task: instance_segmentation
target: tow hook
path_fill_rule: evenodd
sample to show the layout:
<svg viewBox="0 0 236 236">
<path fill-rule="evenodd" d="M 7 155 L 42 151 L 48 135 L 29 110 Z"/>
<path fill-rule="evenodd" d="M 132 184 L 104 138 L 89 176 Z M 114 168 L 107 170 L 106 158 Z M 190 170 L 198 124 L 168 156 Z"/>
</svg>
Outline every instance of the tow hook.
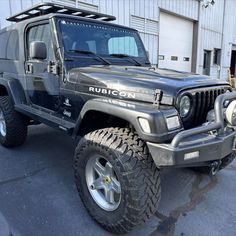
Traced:
<svg viewBox="0 0 236 236">
<path fill-rule="evenodd" d="M 219 161 L 213 161 L 215 162 L 211 163 L 210 168 L 210 174 L 214 176 L 215 174 L 216 176 L 216 174 L 220 169 L 221 163 L 223 162 Z"/>
</svg>

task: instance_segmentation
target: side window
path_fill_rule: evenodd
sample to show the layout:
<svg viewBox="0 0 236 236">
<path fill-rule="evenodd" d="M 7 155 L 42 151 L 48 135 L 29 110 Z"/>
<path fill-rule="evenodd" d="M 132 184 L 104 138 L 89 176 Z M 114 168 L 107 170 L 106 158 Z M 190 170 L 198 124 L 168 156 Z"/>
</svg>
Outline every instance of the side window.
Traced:
<svg viewBox="0 0 236 236">
<path fill-rule="evenodd" d="M 28 32 L 27 39 L 27 44 L 28 52 L 29 54 L 29 49 L 31 42 L 36 41 L 41 41 L 45 43 L 47 48 L 47 60 L 52 60 L 54 59 L 53 54 L 52 44 L 51 35 L 49 24 L 43 24 L 45 25 L 41 25 L 30 28 Z"/>
<path fill-rule="evenodd" d="M 19 58 L 19 36 L 17 31 L 15 30 L 11 32 L 9 38 L 7 45 L 7 59 L 16 60 L 20 59 Z"/>
<path fill-rule="evenodd" d="M 110 54 L 126 54 L 130 56 L 138 57 L 138 50 L 137 45 L 134 38 L 132 37 L 126 36 L 124 37 L 116 37 L 109 39 L 108 44 L 109 55 Z"/>
</svg>

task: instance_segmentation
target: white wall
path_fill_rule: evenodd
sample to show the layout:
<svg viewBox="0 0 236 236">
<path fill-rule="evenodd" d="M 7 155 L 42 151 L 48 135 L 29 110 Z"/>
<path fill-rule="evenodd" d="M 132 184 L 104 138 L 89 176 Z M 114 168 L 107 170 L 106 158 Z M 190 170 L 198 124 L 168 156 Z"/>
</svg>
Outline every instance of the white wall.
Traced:
<svg viewBox="0 0 236 236">
<path fill-rule="evenodd" d="M 214 5 L 215 6 L 209 6 L 208 8 L 204 8 L 203 6 L 200 7 L 201 15 L 201 26 L 200 28 L 201 32 L 199 52 L 199 65 L 198 72 L 201 73 L 203 69 L 203 50 L 208 50 L 212 52 L 211 55 L 211 68 L 210 75 L 217 78 L 218 76 L 218 66 L 213 64 L 213 52 L 214 48 L 221 49 L 222 47 L 222 37 L 224 6 L 224 0 L 220 1 L 216 1 Z"/>
<path fill-rule="evenodd" d="M 178 15 L 180 15 L 187 18 L 195 20 L 198 20 L 198 1 L 194 0 L 158 0 L 158 4 L 160 8 L 170 12 L 172 12 Z"/>
<path fill-rule="evenodd" d="M 0 0 L 0 18 L 1 28 L 2 28 L 10 24 L 10 23 L 5 20 L 7 17 L 18 12 L 39 2 L 41 1 L 39 0 Z"/>
</svg>

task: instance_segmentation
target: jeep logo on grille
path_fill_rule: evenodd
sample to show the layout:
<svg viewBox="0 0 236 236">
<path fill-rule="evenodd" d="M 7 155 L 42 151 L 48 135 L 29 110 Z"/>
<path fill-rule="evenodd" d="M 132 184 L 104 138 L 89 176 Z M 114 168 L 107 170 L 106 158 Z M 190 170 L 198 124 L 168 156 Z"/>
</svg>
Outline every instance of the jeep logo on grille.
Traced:
<svg viewBox="0 0 236 236">
<path fill-rule="evenodd" d="M 130 98 L 135 99 L 135 93 L 128 92 L 115 90 L 108 89 L 102 88 L 93 87 L 89 87 L 89 92 L 100 94 L 111 95 L 118 97 Z"/>
</svg>

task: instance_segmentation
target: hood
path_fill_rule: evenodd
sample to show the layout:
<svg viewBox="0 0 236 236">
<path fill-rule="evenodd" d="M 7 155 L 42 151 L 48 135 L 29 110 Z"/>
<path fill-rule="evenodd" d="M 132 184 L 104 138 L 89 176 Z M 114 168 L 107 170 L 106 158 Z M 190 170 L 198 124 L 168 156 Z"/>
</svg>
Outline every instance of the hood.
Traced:
<svg viewBox="0 0 236 236">
<path fill-rule="evenodd" d="M 135 67 L 113 66 L 89 66 L 91 67 L 74 68 L 69 71 L 69 81 L 78 84 L 77 89 L 100 96 L 109 96 L 121 99 L 134 100 L 146 102 L 153 102 L 153 97 L 157 89 L 163 90 L 164 97 L 165 96 L 173 99 L 181 92 L 188 89 L 222 85 L 229 86 L 227 82 L 205 76 L 163 69 L 157 69 L 145 67 Z"/>
</svg>

